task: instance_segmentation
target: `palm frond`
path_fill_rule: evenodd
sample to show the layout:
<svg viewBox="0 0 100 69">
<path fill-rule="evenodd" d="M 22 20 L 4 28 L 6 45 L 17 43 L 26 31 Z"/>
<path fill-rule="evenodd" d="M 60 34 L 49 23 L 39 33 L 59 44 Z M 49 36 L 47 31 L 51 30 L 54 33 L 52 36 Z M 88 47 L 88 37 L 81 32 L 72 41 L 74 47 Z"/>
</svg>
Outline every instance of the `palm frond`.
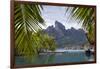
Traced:
<svg viewBox="0 0 100 69">
<path fill-rule="evenodd" d="M 27 56 L 28 57 L 36 55 L 43 49 L 48 50 L 55 50 L 55 46 L 56 46 L 54 39 L 41 31 L 42 30 L 41 25 L 43 25 L 44 27 L 45 23 L 41 15 L 41 6 L 36 4 L 18 4 L 16 3 L 14 7 L 14 12 L 15 18 L 14 16 L 15 22 L 14 21 L 15 26 L 15 46 L 16 54 L 21 55 Z"/>
<path fill-rule="evenodd" d="M 15 31 L 15 46 L 17 53 L 17 54 L 30 55 L 37 53 L 37 52 L 33 45 L 34 45 L 34 41 L 32 39 L 32 32 L 36 32 L 40 29 L 42 29 L 40 25 L 40 24 L 45 25 L 43 18 L 41 17 L 41 13 L 39 5 L 33 4 L 34 5 L 30 4 L 21 4 L 15 3 L 14 8 L 14 14 L 15 18 L 14 16 Z"/>
<path fill-rule="evenodd" d="M 74 7 L 72 11 L 72 15 L 75 19 L 79 19 L 79 22 L 82 22 L 84 27 L 89 23 L 94 23 L 94 19 L 93 19 L 95 14 L 94 9 L 95 8 L 85 7 L 75 7 L 75 9 Z"/>
<path fill-rule="evenodd" d="M 88 32 L 87 31 L 87 36 L 89 39 L 89 41 L 90 43 L 95 41 L 95 32 L 94 34 L 95 30 L 95 27 L 94 29 L 95 25 L 95 18 L 94 20 L 95 16 L 95 8 L 87 7 L 73 7 L 73 10 L 72 8 L 71 13 L 72 17 L 76 19 L 77 21 L 78 19 L 78 23 L 82 23 L 83 28 L 87 30 Z M 67 10 L 68 10 L 68 9 L 67 8 Z M 69 10 L 70 10 L 70 9 L 69 8 Z"/>
</svg>

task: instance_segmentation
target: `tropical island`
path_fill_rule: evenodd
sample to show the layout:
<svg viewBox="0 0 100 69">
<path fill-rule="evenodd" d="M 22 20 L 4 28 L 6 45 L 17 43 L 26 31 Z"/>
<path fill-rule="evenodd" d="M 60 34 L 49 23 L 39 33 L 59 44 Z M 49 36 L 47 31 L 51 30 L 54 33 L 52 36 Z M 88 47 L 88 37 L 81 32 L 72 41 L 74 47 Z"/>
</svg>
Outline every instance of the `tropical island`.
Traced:
<svg viewBox="0 0 100 69">
<path fill-rule="evenodd" d="M 93 62 L 94 60 L 94 54 L 90 55 L 92 50 L 94 53 L 95 47 L 95 11 L 94 9 L 96 8 L 85 7 L 83 8 L 79 7 L 57 6 L 42 5 L 34 4 L 23 4 L 15 3 L 14 9 L 14 13 L 15 39 L 14 56 L 15 54 L 15 64 L 50 64 L 70 62 L 81 62 L 90 61 L 91 58 Z M 25 59 L 29 59 L 32 61 L 30 62 L 29 62 Z M 89 53 L 89 57 L 86 56 L 86 53 Z M 58 53 L 64 53 L 62 54 L 56 54 Z M 77 55 L 78 53 L 78 57 Z M 80 24 L 82 25 L 79 25 Z M 50 54 L 51 53 L 53 54 Z"/>
</svg>

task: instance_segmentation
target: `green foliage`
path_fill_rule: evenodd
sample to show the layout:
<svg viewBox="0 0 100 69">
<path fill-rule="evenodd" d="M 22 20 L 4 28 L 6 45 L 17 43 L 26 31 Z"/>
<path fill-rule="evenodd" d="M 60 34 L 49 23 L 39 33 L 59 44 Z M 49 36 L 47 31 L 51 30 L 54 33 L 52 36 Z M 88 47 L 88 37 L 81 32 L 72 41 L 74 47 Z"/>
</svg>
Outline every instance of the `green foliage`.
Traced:
<svg viewBox="0 0 100 69">
<path fill-rule="evenodd" d="M 95 42 L 95 25 L 91 24 L 90 24 L 88 28 L 87 27 L 88 31 L 87 35 L 88 41 L 91 43 L 89 44 L 94 44 Z"/>
<path fill-rule="evenodd" d="M 95 41 L 95 8 L 87 7 L 74 7 L 70 9 L 70 8 L 67 9 L 68 12 L 68 9 L 72 12 L 71 13 L 72 17 L 73 17 L 78 20 L 79 23 L 82 23 L 83 28 L 86 30 L 87 30 L 87 37 L 90 43 L 96 42 Z"/>
<path fill-rule="evenodd" d="M 77 7 L 73 8 L 72 12 L 72 16 L 76 18 L 74 19 L 78 19 L 80 23 L 81 22 L 82 22 L 84 27 L 88 27 L 88 25 L 94 23 L 95 21 L 94 20 L 95 16 L 94 18 L 95 14 L 95 12 L 94 8 L 86 7 Z"/>
<path fill-rule="evenodd" d="M 53 40 L 49 38 L 52 38 L 47 35 L 43 35 L 38 32 L 38 30 L 42 30 L 41 25 L 45 26 L 43 25 L 45 25 L 43 18 L 41 16 L 41 6 L 40 6 L 36 4 L 21 4 L 15 3 L 14 6 L 14 16 L 15 32 L 15 49 L 17 54 L 19 54 L 29 56 L 33 55 L 33 57 L 36 53 L 37 55 L 39 50 L 40 52 L 40 49 L 45 47 L 45 48 L 49 49 L 53 49 L 52 45 L 53 45 L 51 42 L 51 47 L 49 41 L 52 42 L 53 42 Z M 42 42 L 41 38 L 42 39 L 44 38 L 45 41 L 42 41 L 45 42 L 45 43 L 42 43 Z M 46 41 L 47 42 L 49 43 L 46 44 Z"/>
<path fill-rule="evenodd" d="M 33 36 L 34 46 L 38 53 L 44 50 L 49 50 L 54 51 L 56 48 L 56 44 L 53 37 L 52 37 L 45 33 L 41 31 L 36 32 L 38 33 L 33 33 Z"/>
</svg>

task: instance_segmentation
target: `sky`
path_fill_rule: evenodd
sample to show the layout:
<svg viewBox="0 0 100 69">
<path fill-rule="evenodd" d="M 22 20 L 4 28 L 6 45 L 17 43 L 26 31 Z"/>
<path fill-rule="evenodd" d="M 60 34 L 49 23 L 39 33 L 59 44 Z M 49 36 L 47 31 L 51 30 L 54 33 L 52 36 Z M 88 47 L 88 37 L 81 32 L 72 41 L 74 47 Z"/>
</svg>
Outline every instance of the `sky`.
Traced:
<svg viewBox="0 0 100 69">
<path fill-rule="evenodd" d="M 43 5 L 43 9 L 41 13 L 42 13 L 42 16 L 46 23 L 46 26 L 42 28 L 46 29 L 47 27 L 52 25 L 55 26 L 55 21 L 59 21 L 60 22 L 64 25 L 66 29 L 70 29 L 71 27 L 75 27 L 73 28 L 77 29 L 81 28 L 81 24 L 77 23 L 77 21 L 73 18 L 69 19 L 70 15 L 70 12 L 66 12 L 66 8 L 68 7 L 60 6 L 55 6 Z"/>
</svg>

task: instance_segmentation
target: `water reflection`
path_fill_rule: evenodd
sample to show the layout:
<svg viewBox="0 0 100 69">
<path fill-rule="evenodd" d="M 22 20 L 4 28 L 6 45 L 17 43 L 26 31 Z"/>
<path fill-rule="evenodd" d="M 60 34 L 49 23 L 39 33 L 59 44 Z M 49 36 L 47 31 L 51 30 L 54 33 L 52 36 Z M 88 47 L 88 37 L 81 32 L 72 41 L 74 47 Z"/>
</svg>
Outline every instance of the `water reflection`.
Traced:
<svg viewBox="0 0 100 69">
<path fill-rule="evenodd" d="M 29 61 L 30 60 L 27 60 L 20 56 L 18 57 L 16 57 L 16 63 L 17 65 L 22 64 L 35 64 L 33 65 L 40 64 L 49 64 L 62 63 L 75 62 L 79 62 L 90 61 L 94 61 L 94 56 L 93 55 L 87 56 L 86 56 L 85 52 L 67 52 L 63 53 L 58 53 L 48 54 L 44 54 L 43 56 L 43 54 L 35 56 Z"/>
</svg>

